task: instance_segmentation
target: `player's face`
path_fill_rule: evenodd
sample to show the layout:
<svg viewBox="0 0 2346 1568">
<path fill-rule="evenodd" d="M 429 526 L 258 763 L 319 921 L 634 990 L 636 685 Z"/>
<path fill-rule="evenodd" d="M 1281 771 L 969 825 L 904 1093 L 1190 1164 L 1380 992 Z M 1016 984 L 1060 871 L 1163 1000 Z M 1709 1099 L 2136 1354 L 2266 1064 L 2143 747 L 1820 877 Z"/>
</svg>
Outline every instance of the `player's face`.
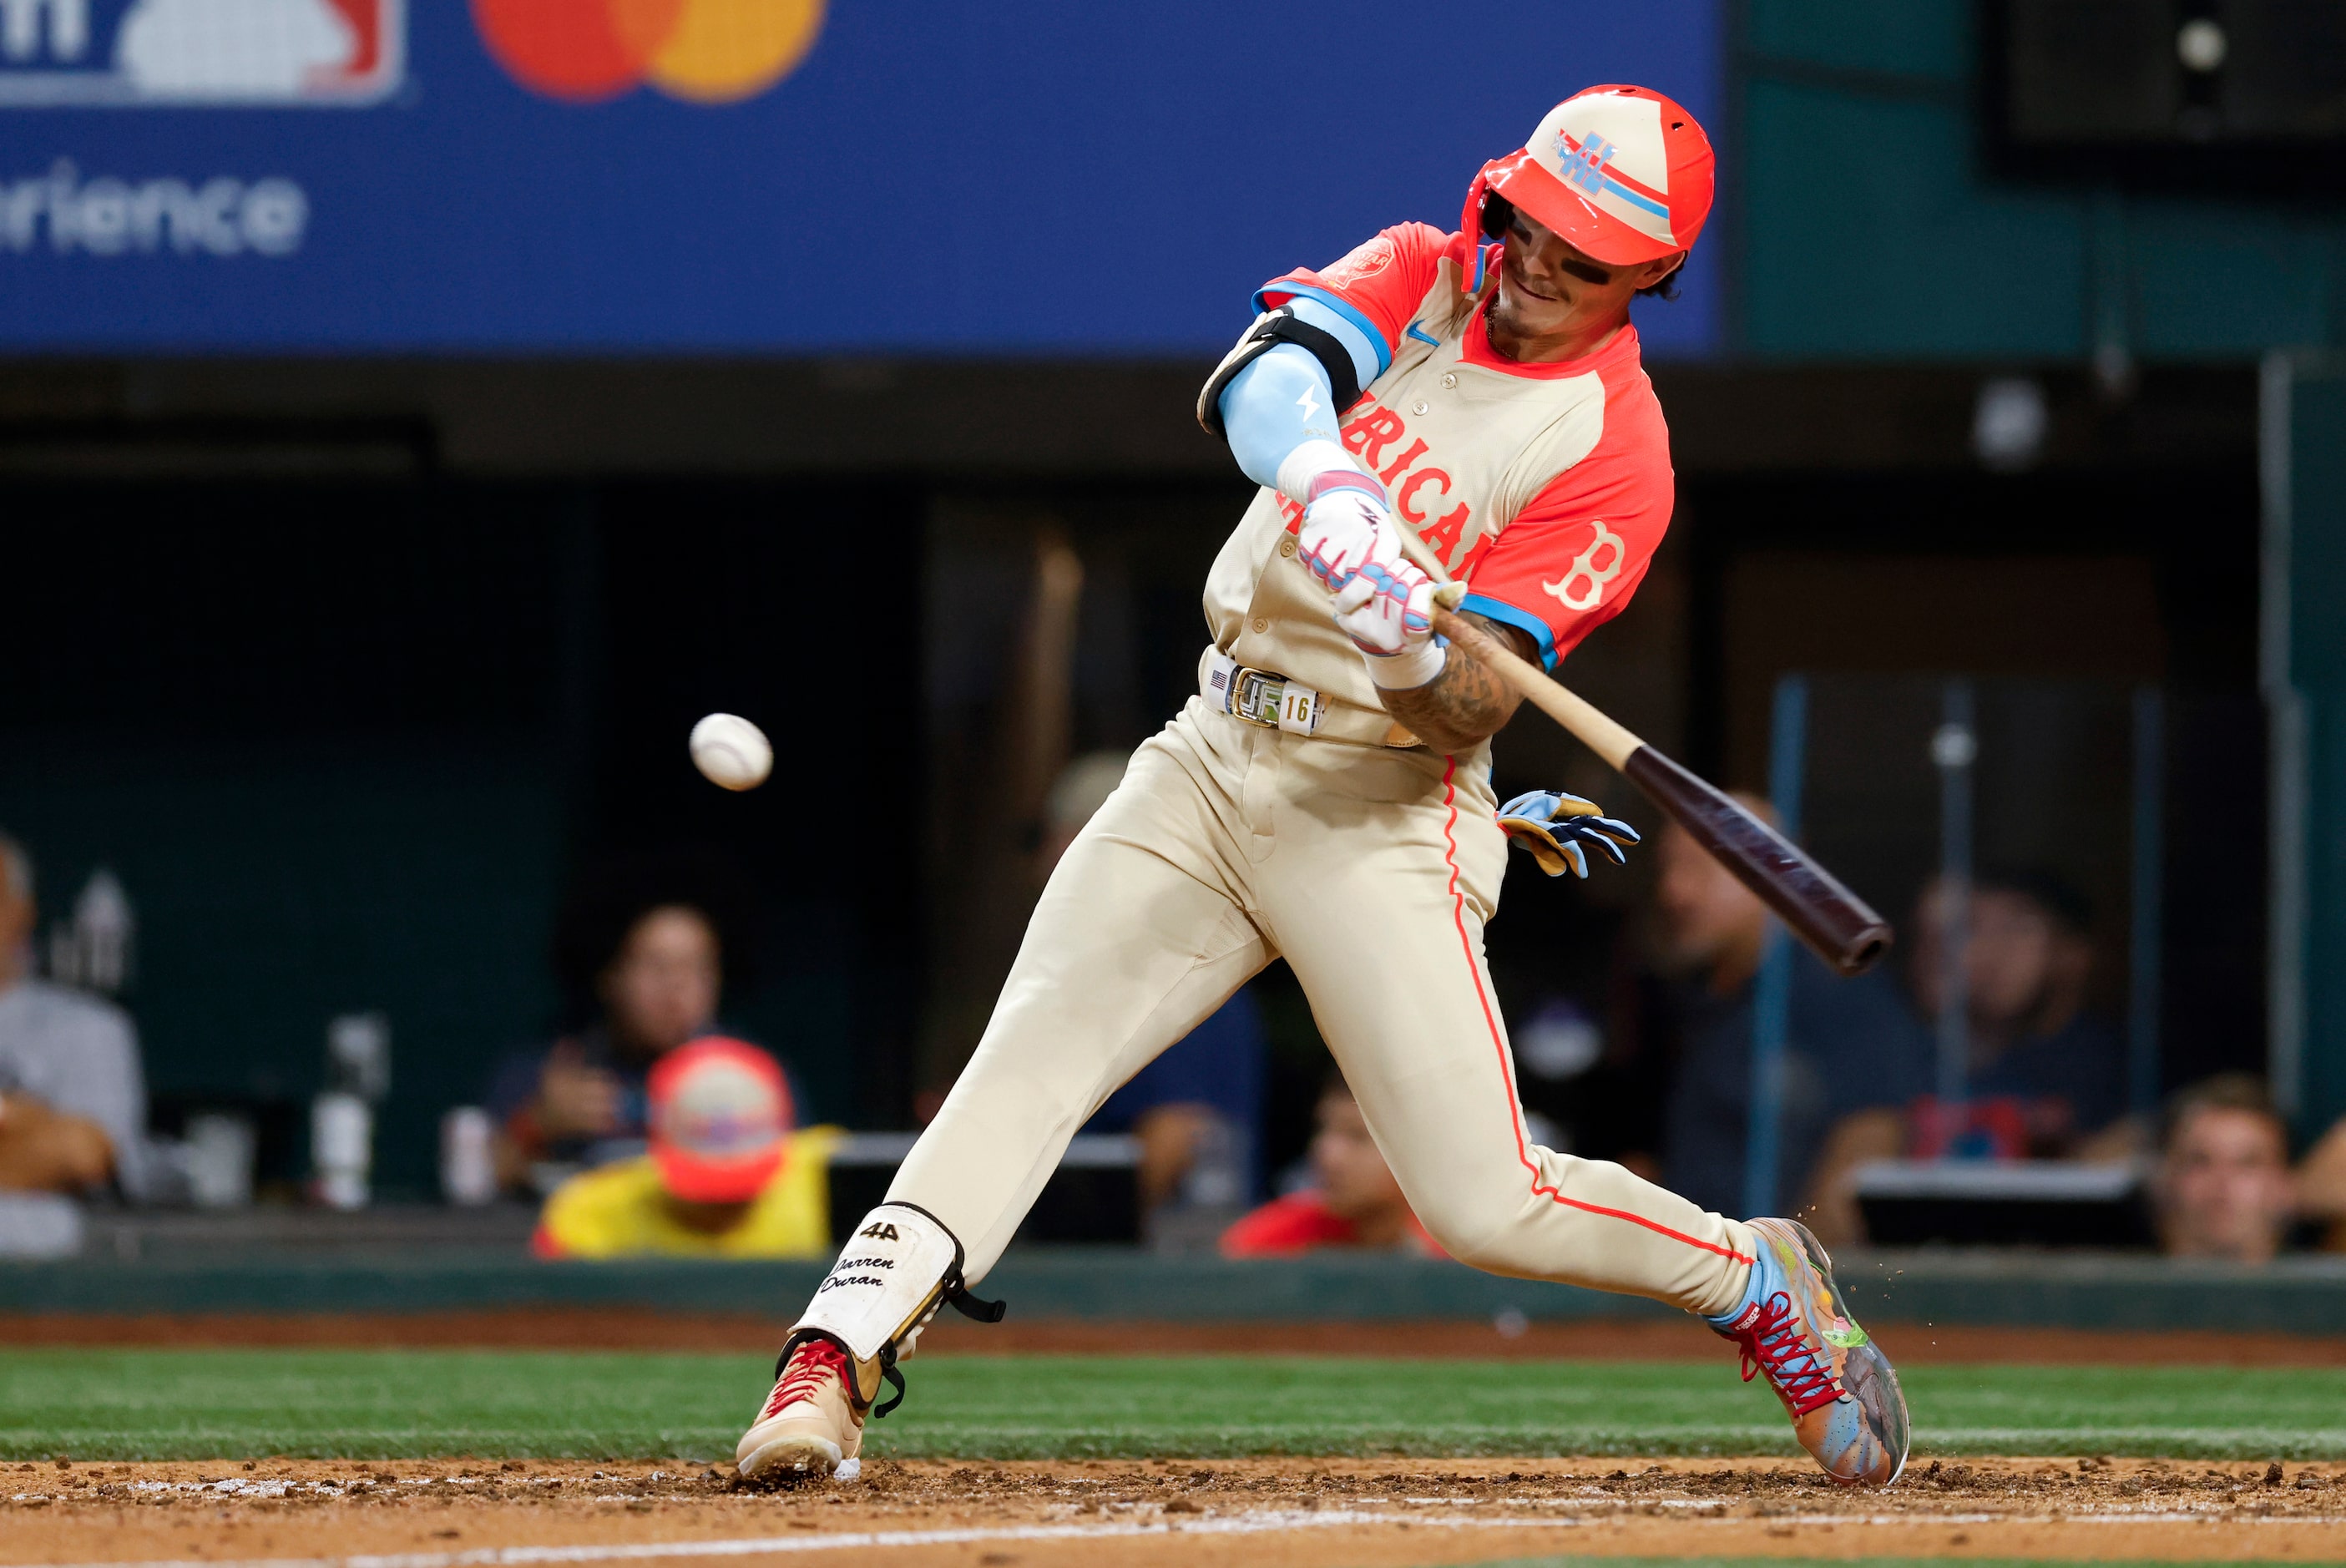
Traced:
<svg viewBox="0 0 2346 1568">
<path fill-rule="evenodd" d="M 1598 261 L 1516 208 L 1510 221 L 1502 252 L 1495 312 L 1512 333 L 1528 339 L 1571 332 L 1593 321 L 1611 321 L 1625 314 L 1636 290 L 1660 281 L 1677 264 L 1678 257 L 1631 266 L 1617 266 Z"/>
</svg>

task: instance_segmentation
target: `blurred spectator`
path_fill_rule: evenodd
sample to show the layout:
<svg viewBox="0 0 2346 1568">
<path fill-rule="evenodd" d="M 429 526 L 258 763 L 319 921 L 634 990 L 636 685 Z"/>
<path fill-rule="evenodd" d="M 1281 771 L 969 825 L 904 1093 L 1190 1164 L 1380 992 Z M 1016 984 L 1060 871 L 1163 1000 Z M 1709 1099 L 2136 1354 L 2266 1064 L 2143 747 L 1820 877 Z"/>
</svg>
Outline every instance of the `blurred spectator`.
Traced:
<svg viewBox="0 0 2346 1568">
<path fill-rule="evenodd" d="M 2081 893 L 2049 872 L 1987 871 L 1974 881 L 1964 964 L 1969 1053 L 1964 1104 L 1951 1112 L 1931 1093 L 1920 1093 L 1903 1111 L 1872 1110 L 1847 1117 L 1833 1128 L 1812 1184 L 1810 1226 L 1828 1243 L 1862 1239 L 1862 1227 L 1848 1178 L 1857 1166 L 1876 1159 L 1961 1157 L 1987 1158 L 2133 1158 L 2142 1141 L 2121 1117 L 2127 1085 L 2125 1042 L 2115 1025 L 2086 1010 L 2093 963 L 2089 905 Z M 1911 983 L 1924 1017 L 1935 1017 L 1943 993 L 1947 892 L 1935 880 L 1919 899 L 1909 945 Z M 1912 1075 L 1925 1089 L 1935 1082 L 1935 1044 L 1921 1045 Z"/>
<path fill-rule="evenodd" d="M 1907 1133 L 1912 1156 L 2065 1157 L 2077 1155 L 2084 1139 L 2111 1127 L 2123 1114 L 2127 1088 L 2124 1036 L 2114 1024 L 2086 1009 L 2093 962 L 2090 904 L 2077 890 L 2046 871 L 1985 872 L 1974 882 L 1965 962 L 1969 1051 L 1964 1114 L 1953 1120 L 1928 1098 L 1917 1105 Z M 1946 896 L 1935 881 L 1923 894 L 1915 918 L 1911 972 L 1915 995 L 1925 1016 L 1936 1016 L 1943 985 Z"/>
<path fill-rule="evenodd" d="M 1273 1200 L 1240 1218 L 1222 1235 L 1220 1248 L 1225 1257 L 1242 1257 L 1290 1256 L 1326 1247 L 1379 1248 L 1434 1257 L 1444 1256 L 1416 1217 L 1370 1133 L 1356 1101 L 1341 1076 L 1331 1076 L 1316 1107 L 1317 1131 L 1309 1150 L 1314 1186 Z"/>
<path fill-rule="evenodd" d="M 1138 1185 L 1144 1216 L 1155 1216 L 1169 1205 L 1211 1211 L 1237 1211 L 1257 1196 L 1269 1046 L 1260 1010 L 1251 994 L 1243 990 L 1139 1072 L 1108 1099 L 1084 1129 L 1092 1133 L 1131 1134 L 1140 1142 Z M 1122 754 L 1099 752 L 1078 757 L 1065 769 L 1048 794 L 1039 870 L 1045 880 L 1078 833 L 1120 782 L 1128 759 Z"/>
<path fill-rule="evenodd" d="M 2300 1166 L 2297 1177 L 2298 1206 L 2300 1217 L 2328 1228 L 2322 1244 L 2331 1251 L 2346 1251 L 2346 1119 L 2340 1120 L 2315 1145 Z"/>
<path fill-rule="evenodd" d="M 546 1192 L 576 1170 L 641 1154 L 647 1129 L 646 1076 L 663 1054 L 713 1026 L 732 949 L 715 889 L 696 887 L 688 869 L 650 865 L 621 869 L 590 886 L 566 911 L 556 949 L 567 989 L 591 993 L 594 1012 L 586 1024 L 543 1050 L 509 1055 L 493 1074 L 486 1103 L 498 1125 L 497 1169 L 503 1187 Z"/>
<path fill-rule="evenodd" d="M 2288 1133 L 2260 1082 L 2245 1074 L 2226 1074 L 2193 1086 L 2176 1096 L 2167 1114 L 2154 1190 L 2162 1247 L 2169 1256 L 2267 1263 L 2278 1253 L 2292 1223 L 2297 1200 L 2290 1171 Z"/>
<path fill-rule="evenodd" d="M 547 1199 L 532 1247 L 541 1257 L 596 1259 L 649 1255 L 740 1257 L 821 1257 L 830 1256 L 827 1164 L 839 1130 L 823 1126 L 795 1132 L 793 1105 L 783 1074 L 770 1055 L 741 1042 L 711 1035 L 692 1041 L 664 1056 L 648 1075 L 649 1135 L 648 1154 L 570 1177 Z"/>
<path fill-rule="evenodd" d="M 1528 1006 L 1509 1011 L 1508 1031 L 1526 1130 L 1534 1143 L 1584 1157 L 1621 1161 L 1624 1155 L 1645 1159 L 1647 1168 L 1637 1173 L 1652 1179 L 1659 1173 L 1651 1153 L 1660 1145 L 1658 1111 L 1663 1084 L 1637 1083 L 1611 1069 L 1606 1033 L 1573 996 L 1545 991 Z"/>
<path fill-rule="evenodd" d="M 1242 1209 L 1257 1194 L 1267 1045 L 1260 1010 L 1250 993 L 1243 989 L 1180 1041 L 1142 1069 L 1109 1098 L 1084 1130 L 1097 1133 L 1129 1133 L 1140 1142 L 1138 1184 L 1144 1213 L 1171 1203 L 1209 1209 Z"/>
<path fill-rule="evenodd" d="M 126 1197 L 144 1196 L 146 1092 L 133 1024 L 118 1008 L 32 976 L 32 940 L 36 919 L 34 874 L 29 856 L 14 840 L 0 835 L 0 1190 L 78 1195 L 113 1183 Z"/>
<path fill-rule="evenodd" d="M 1656 845 L 1656 956 L 1666 981 L 1655 1001 L 1657 1032 L 1673 1058 L 1664 1119 L 1661 1176 L 1664 1184 L 1707 1208 L 1729 1214 L 1744 1213 L 1756 984 L 1769 921 L 1761 902 L 1683 831 L 1672 826 Z M 1902 1105 L 1916 1093 L 1923 1035 L 1892 983 L 1876 972 L 1841 980 L 1797 944 L 1793 952 L 1777 1193 L 1762 1212 L 1785 1213 L 1806 1186 L 1827 1134 L 1836 1120 L 1868 1108 Z M 1773 819 L 1765 800 L 1739 796 L 1756 814 Z"/>
</svg>

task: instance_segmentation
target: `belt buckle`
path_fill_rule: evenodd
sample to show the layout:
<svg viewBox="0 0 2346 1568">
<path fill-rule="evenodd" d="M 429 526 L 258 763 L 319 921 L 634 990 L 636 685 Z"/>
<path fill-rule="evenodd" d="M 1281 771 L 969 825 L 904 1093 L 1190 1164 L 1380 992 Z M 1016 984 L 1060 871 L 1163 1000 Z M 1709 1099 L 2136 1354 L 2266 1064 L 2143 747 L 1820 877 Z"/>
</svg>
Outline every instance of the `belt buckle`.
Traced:
<svg viewBox="0 0 2346 1568">
<path fill-rule="evenodd" d="M 1287 684 L 1284 677 L 1240 665 L 1232 673 L 1230 714 L 1243 722 L 1269 729 L 1278 729 L 1280 699 Z"/>
</svg>

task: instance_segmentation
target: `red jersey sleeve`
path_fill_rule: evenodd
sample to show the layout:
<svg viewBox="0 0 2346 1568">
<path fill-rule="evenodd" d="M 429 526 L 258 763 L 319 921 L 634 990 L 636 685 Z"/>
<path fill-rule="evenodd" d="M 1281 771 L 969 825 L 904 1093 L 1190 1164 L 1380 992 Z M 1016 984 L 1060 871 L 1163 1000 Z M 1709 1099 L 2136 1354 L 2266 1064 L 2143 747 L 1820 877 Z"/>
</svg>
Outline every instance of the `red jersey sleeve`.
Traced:
<svg viewBox="0 0 2346 1568">
<path fill-rule="evenodd" d="M 1674 483 L 1660 410 L 1640 374 L 1634 395 L 1608 398 L 1606 432 L 1590 454 L 1541 489 L 1474 565 L 1463 608 L 1524 630 L 1535 639 L 1543 663 L 1550 669 L 1587 635 L 1625 609 L 1639 585 L 1668 527 L 1674 505 Z"/>
<path fill-rule="evenodd" d="M 1458 239 L 1423 223 L 1407 223 L 1385 229 L 1324 270 L 1298 269 L 1265 285 L 1256 295 L 1257 310 L 1270 310 L 1299 295 L 1309 295 L 1361 318 L 1382 340 L 1388 357 L 1397 349 L 1405 330 L 1434 280 L 1439 261 Z"/>
</svg>

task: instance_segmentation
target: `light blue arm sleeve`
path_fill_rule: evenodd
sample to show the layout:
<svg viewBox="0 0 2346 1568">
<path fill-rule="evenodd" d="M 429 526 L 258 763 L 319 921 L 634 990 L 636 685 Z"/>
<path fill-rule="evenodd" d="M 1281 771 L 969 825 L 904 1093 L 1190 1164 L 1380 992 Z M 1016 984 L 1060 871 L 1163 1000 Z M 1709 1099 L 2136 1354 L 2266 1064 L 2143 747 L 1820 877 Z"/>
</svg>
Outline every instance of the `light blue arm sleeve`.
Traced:
<svg viewBox="0 0 2346 1568">
<path fill-rule="evenodd" d="M 1338 439 L 1338 423 L 1330 380 L 1318 360 L 1300 345 L 1282 342 L 1273 346 L 1241 370 L 1221 394 L 1219 403 L 1229 446 L 1243 473 L 1262 485 L 1275 485 L 1280 463 L 1307 438 Z"/>
<path fill-rule="evenodd" d="M 1260 484 L 1275 486 L 1280 463 L 1304 439 L 1339 439 L 1339 415 L 1327 372 L 1309 351 L 1295 343 L 1279 342 L 1245 367 L 1220 393 L 1219 404 L 1229 445 L 1243 473 Z M 1298 294 L 1288 301 L 1298 320 L 1332 334 L 1352 358 L 1359 385 L 1365 389 L 1391 362 L 1383 343 L 1355 311 L 1335 309 L 1318 298 Z"/>
</svg>

